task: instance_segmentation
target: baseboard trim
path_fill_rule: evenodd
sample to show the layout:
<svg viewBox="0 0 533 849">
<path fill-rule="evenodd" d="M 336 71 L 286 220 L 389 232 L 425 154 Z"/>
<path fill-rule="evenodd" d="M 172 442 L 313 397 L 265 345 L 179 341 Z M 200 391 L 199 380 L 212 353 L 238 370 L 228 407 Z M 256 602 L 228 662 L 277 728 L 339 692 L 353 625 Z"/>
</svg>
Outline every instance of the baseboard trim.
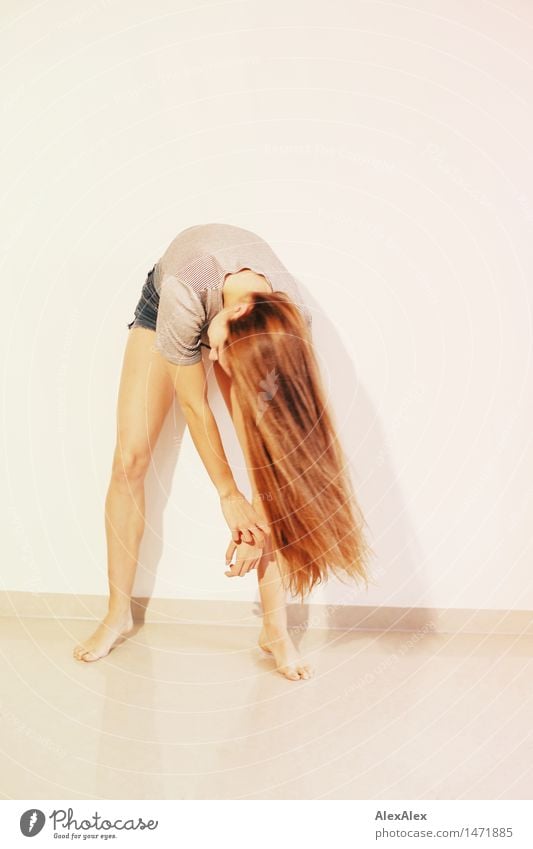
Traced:
<svg viewBox="0 0 533 849">
<path fill-rule="evenodd" d="M 464 633 L 533 635 L 533 611 L 525 610 L 418 608 L 383 606 L 289 603 L 287 607 L 289 627 L 294 630 L 321 629 L 371 631 L 430 631 L 434 633 Z M 169 599 L 135 597 L 132 602 L 133 615 L 137 621 L 158 624 L 185 624 L 233 626 L 258 626 L 261 618 L 261 607 L 257 602 L 223 600 Z M 0 617 L 97 620 L 104 616 L 107 608 L 107 596 L 14 591 L 1 591 L 0 596 Z"/>
</svg>

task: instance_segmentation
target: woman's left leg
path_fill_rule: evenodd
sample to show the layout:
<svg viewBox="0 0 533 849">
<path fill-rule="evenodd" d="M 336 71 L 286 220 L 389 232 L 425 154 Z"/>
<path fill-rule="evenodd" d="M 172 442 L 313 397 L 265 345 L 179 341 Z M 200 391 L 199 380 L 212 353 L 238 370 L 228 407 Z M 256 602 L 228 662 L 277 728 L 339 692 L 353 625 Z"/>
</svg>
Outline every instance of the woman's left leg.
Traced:
<svg viewBox="0 0 533 849">
<path fill-rule="evenodd" d="M 288 633 L 286 605 L 286 591 L 283 585 L 278 562 L 272 547 L 271 537 L 269 535 L 265 550 L 258 567 L 258 581 L 263 613 L 263 625 L 258 641 L 261 648 L 275 658 L 277 670 L 292 681 L 311 677 L 313 670 L 310 665 L 302 661 Z M 218 363 L 214 362 L 215 375 L 220 389 L 233 421 L 243 454 L 246 459 L 245 436 L 244 424 L 241 411 L 231 390 L 231 380 Z M 254 501 L 254 506 L 261 512 L 261 501 L 258 497 Z M 253 481 L 251 481 L 255 496 Z"/>
<path fill-rule="evenodd" d="M 283 585 L 278 563 L 274 554 L 269 547 L 263 556 L 258 567 L 258 581 L 263 613 L 263 625 L 258 641 L 261 648 L 274 656 L 278 672 L 291 680 L 306 679 L 311 677 L 314 670 L 310 665 L 302 660 L 289 634 L 287 626 L 287 615 L 285 599 L 285 589 Z"/>
</svg>

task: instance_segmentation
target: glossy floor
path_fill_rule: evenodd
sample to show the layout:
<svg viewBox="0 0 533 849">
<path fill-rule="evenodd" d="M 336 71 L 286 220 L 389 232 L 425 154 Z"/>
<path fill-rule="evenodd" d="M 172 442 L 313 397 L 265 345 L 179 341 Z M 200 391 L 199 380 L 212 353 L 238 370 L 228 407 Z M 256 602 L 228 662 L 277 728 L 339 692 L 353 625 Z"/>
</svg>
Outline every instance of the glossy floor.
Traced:
<svg viewBox="0 0 533 849">
<path fill-rule="evenodd" d="M 104 659 L 89 665 L 72 659 L 72 646 L 93 629 L 89 620 L 0 619 L 2 655 L 2 798 L 25 799 L 531 799 L 533 791 L 532 668 L 533 637 L 362 632 L 314 631 L 295 635 L 301 651 L 317 668 L 314 679 L 292 683 L 273 671 L 272 662 L 255 647 L 259 628 L 145 624 Z"/>
</svg>

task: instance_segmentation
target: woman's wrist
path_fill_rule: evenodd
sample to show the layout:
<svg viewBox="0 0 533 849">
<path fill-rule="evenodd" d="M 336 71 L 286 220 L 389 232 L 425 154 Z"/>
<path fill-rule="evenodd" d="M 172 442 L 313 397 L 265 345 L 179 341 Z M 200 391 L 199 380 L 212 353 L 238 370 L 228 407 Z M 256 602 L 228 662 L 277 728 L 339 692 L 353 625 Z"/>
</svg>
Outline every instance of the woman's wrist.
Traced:
<svg viewBox="0 0 533 849">
<path fill-rule="evenodd" d="M 236 497 L 241 495 L 240 491 L 234 481 L 233 483 L 228 483 L 221 486 L 217 487 L 218 494 L 220 499 L 227 498 Z"/>
</svg>

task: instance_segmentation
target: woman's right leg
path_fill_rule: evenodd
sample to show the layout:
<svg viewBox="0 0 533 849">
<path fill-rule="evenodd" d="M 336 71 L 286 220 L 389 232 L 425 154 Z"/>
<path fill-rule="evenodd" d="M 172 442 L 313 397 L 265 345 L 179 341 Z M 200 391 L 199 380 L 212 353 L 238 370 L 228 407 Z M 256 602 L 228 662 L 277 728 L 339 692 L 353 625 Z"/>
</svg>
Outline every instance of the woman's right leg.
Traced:
<svg viewBox="0 0 533 849">
<path fill-rule="evenodd" d="M 271 537 L 269 537 L 257 569 L 259 589 L 263 612 L 263 624 L 258 643 L 263 650 L 273 655 L 278 672 L 291 680 L 308 679 L 314 674 L 313 667 L 301 659 L 287 630 L 286 591 L 283 585 Z M 246 456 L 245 446 L 246 434 L 242 412 L 232 392 L 231 380 L 215 360 L 214 367 L 216 379 L 235 427 L 244 458 Z M 268 523 L 268 518 L 262 507 L 261 500 L 254 500 L 254 505 Z"/>
<path fill-rule="evenodd" d="M 133 626 L 131 611 L 131 596 L 135 575 L 139 548 L 144 530 L 145 514 L 144 479 L 151 460 L 152 453 L 166 416 L 174 397 L 174 388 L 166 367 L 165 359 L 153 348 L 155 334 L 153 330 L 139 326 L 129 329 L 124 357 L 118 396 L 116 438 L 110 481 L 105 503 L 105 523 L 107 546 L 109 595 L 108 612 L 103 621 L 91 636 L 75 647 L 73 653 L 76 660 L 93 661 L 106 655 L 116 640 L 130 631 Z"/>
</svg>

